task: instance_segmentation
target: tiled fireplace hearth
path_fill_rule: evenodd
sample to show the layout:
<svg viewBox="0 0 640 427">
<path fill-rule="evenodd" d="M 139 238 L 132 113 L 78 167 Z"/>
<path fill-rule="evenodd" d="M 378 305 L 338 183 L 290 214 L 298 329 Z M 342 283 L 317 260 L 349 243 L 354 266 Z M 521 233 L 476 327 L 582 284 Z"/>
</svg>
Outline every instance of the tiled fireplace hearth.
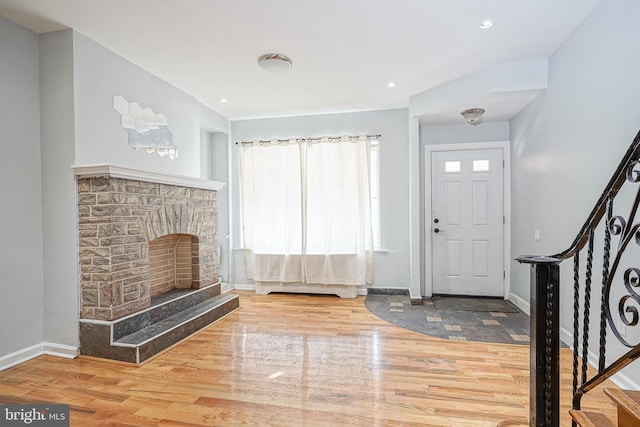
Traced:
<svg viewBox="0 0 640 427">
<path fill-rule="evenodd" d="M 217 192 L 224 184 L 208 180 L 147 172 L 105 164 L 74 167 L 77 178 L 80 282 L 80 345 L 82 354 L 128 361 L 138 363 L 196 331 L 195 325 L 205 326 L 212 321 L 212 311 L 224 314 L 238 307 L 237 298 L 221 296 L 218 279 L 219 259 L 216 234 L 217 226 Z M 189 320 L 189 311 L 199 314 L 199 319 Z M 227 306 L 219 308 L 217 302 Z"/>
</svg>

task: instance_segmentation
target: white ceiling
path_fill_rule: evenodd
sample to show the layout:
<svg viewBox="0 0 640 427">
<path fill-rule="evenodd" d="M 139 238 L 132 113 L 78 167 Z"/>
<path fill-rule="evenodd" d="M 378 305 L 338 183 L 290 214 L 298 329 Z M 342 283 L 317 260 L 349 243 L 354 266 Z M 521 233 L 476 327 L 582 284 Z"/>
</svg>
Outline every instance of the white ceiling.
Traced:
<svg viewBox="0 0 640 427">
<path fill-rule="evenodd" d="M 406 107 L 410 97 L 448 83 L 493 65 L 547 58 L 603 0 L 243 0 L 0 0 L 0 15 L 40 33 L 66 28 L 72 28 L 186 92 L 230 119 L 269 117 Z M 256 62 L 260 55 L 273 52 L 285 54 L 294 61 L 289 73 L 265 73 Z M 497 97 L 477 100 L 490 112 L 486 104 L 501 105 L 500 119 L 516 114 L 523 105 Z M 431 122 L 438 123 L 437 117 L 451 117 L 452 112 L 444 105 Z M 480 30 L 479 25 L 485 19 L 496 21 L 492 29 Z M 388 81 L 395 81 L 396 87 L 387 88 Z"/>
</svg>

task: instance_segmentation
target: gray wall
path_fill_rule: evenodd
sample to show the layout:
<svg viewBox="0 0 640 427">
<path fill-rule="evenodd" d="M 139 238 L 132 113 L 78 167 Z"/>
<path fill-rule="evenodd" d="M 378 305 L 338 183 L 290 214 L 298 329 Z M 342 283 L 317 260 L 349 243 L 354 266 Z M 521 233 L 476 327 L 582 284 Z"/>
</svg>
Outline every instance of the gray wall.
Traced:
<svg viewBox="0 0 640 427">
<path fill-rule="evenodd" d="M 41 343 L 43 339 L 43 315 L 42 216 L 40 164 L 41 160 L 39 119 L 39 58 L 38 35 L 0 17 L 0 144 L 2 151 L 0 163 L 0 287 L 2 294 L 0 301 L 0 358 L 27 347 Z"/>
<path fill-rule="evenodd" d="M 218 210 L 218 241 L 220 248 L 220 275 L 225 282 L 229 282 L 230 269 L 231 265 L 230 255 L 231 251 L 230 244 L 230 189 L 229 185 L 225 185 L 217 194 Z M 216 181 L 223 182 L 228 184 L 230 179 L 229 168 L 229 157 L 230 143 L 226 134 L 219 132 L 211 133 L 211 153 L 212 179 Z"/>
<path fill-rule="evenodd" d="M 232 123 L 232 138 L 233 142 L 277 138 L 330 136 L 338 135 L 381 134 L 380 153 L 381 247 L 383 251 L 375 253 L 375 287 L 386 288 L 409 288 L 409 231 L 408 224 L 409 210 L 408 175 L 406 171 L 409 157 L 408 142 L 408 113 L 406 109 L 367 112 L 321 115 L 271 119 L 236 121 Z M 234 217 L 233 243 L 234 253 L 233 280 L 237 285 L 250 283 L 245 275 L 240 240 L 239 202 L 238 191 L 233 191 L 232 196 L 232 210 Z M 232 145 L 232 188 L 239 189 L 239 167 L 238 146 Z"/>
<path fill-rule="evenodd" d="M 420 129 L 420 136 L 421 146 L 425 145 L 481 142 L 508 141 L 510 137 L 509 130 L 509 122 L 487 122 L 474 126 L 465 123 L 450 125 L 423 125 Z"/>
<path fill-rule="evenodd" d="M 202 130 L 228 132 L 229 123 L 226 118 L 202 105 L 193 97 L 119 56 L 79 33 L 74 32 L 74 72 L 76 139 L 76 163 L 83 164 L 109 162 L 117 165 L 152 171 L 200 177 L 200 154 Z M 179 151 L 179 157 L 175 160 L 131 149 L 127 142 L 127 135 L 120 125 L 120 116 L 113 108 L 114 95 L 122 95 L 130 102 L 138 102 L 143 108 L 148 107 L 167 116 L 169 130 L 173 133 L 173 140 Z"/>
<path fill-rule="evenodd" d="M 0 323 L 2 330 L 0 357 L 38 345 L 50 352 L 73 355 L 78 343 L 78 284 L 79 274 L 78 263 L 76 186 L 71 166 L 75 164 L 106 163 L 152 171 L 199 177 L 201 136 L 213 132 L 230 132 L 227 118 L 201 105 L 197 100 L 71 29 L 39 36 L 0 17 L 0 94 L 0 139 L 7 154 L 0 160 L 2 215 L 0 223 L 0 255 L 3 289 L 11 289 L 11 298 L 4 298 L 0 304 Z M 114 95 L 120 95 L 165 114 L 180 152 L 179 159 L 173 160 L 133 150 L 128 146 L 126 133 L 120 126 L 119 116 L 112 107 Z"/>
<path fill-rule="evenodd" d="M 640 92 L 640 58 L 637 45 L 639 34 L 637 24 L 640 13 L 640 2 L 632 0 L 606 0 L 549 59 L 549 85 L 547 90 L 515 118 L 511 121 L 513 218 L 512 235 L 512 254 L 553 254 L 565 249 L 570 245 L 624 153 L 640 128 L 640 110 L 637 105 Z M 529 267 L 513 263 L 512 269 L 511 291 L 529 302 Z M 571 266 L 562 270 L 562 307 L 571 307 Z M 635 364 L 626 372 L 640 384 L 640 370 Z M 561 318 L 561 326 L 566 331 L 571 331 L 571 320 L 567 314 Z M 623 351 L 619 346 L 609 343 L 609 355 Z M 540 230 L 540 241 L 533 240 L 534 230 Z"/>
<path fill-rule="evenodd" d="M 61 31 L 42 36 L 43 128 L 43 153 L 47 150 L 48 155 L 43 157 L 43 175 L 47 189 L 45 201 L 45 286 L 47 298 L 44 307 L 48 341 L 76 347 L 78 340 L 78 277 L 77 232 L 75 183 L 70 166 L 97 163 L 108 163 L 145 170 L 200 177 L 200 154 L 202 129 L 228 131 L 229 123 L 224 117 L 200 104 L 197 100 L 75 31 Z M 126 132 L 120 127 L 120 116 L 113 108 L 114 95 L 123 95 L 129 102 L 136 101 L 143 107 L 150 107 L 157 113 L 165 113 L 180 156 L 175 160 L 131 149 L 128 144 Z"/>
<path fill-rule="evenodd" d="M 229 143 L 227 134 L 220 132 L 212 132 L 204 131 L 201 140 L 200 162 L 201 166 L 201 177 L 228 184 L 229 180 Z M 219 273 L 222 278 L 223 282 L 229 282 L 230 259 L 229 236 L 230 230 L 229 193 L 229 185 L 225 185 L 217 194 L 218 212 L 218 240 L 220 252 L 220 266 Z"/>
<path fill-rule="evenodd" d="M 75 347 L 78 339 L 78 263 L 76 189 L 73 173 L 70 167 L 74 162 L 74 142 L 75 138 L 73 72 L 73 45 L 72 32 L 68 30 L 45 34 L 40 36 L 41 128 L 42 139 L 43 217 L 44 270 L 44 302 L 45 342 Z"/>
</svg>

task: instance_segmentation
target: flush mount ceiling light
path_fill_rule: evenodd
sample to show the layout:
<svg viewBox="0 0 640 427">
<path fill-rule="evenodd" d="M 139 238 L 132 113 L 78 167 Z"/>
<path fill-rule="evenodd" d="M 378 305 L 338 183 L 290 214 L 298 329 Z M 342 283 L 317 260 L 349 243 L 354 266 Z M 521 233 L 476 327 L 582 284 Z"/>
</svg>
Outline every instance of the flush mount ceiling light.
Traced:
<svg viewBox="0 0 640 427">
<path fill-rule="evenodd" d="M 491 28 L 494 24 L 494 22 L 490 20 L 485 20 L 480 24 L 480 28 L 483 29 L 487 29 Z"/>
<path fill-rule="evenodd" d="M 472 125 L 477 125 L 483 122 L 483 115 L 485 112 L 485 110 L 481 108 L 472 108 L 463 111 L 460 113 L 467 122 Z"/>
<path fill-rule="evenodd" d="M 269 72 L 282 72 L 287 71 L 291 68 L 292 64 L 291 59 L 284 55 L 273 53 L 269 53 L 271 54 L 266 54 L 259 57 L 258 60 L 260 67 Z"/>
</svg>

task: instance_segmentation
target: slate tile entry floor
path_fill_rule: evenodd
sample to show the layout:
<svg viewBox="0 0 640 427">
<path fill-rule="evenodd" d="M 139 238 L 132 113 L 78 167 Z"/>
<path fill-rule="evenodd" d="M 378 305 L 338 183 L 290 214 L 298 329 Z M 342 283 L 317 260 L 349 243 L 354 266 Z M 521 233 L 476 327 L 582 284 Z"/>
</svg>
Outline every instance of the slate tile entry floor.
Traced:
<svg viewBox="0 0 640 427">
<path fill-rule="evenodd" d="M 435 302 L 430 300 L 424 301 L 423 305 L 411 305 L 410 297 L 405 295 L 375 294 L 371 293 L 366 296 L 365 305 L 372 313 L 385 320 L 400 327 L 431 336 L 451 340 L 517 344 L 528 345 L 530 340 L 529 333 L 529 316 L 508 301 L 497 299 L 478 299 L 474 301 L 443 301 L 439 303 L 438 297 L 434 297 Z"/>
</svg>

